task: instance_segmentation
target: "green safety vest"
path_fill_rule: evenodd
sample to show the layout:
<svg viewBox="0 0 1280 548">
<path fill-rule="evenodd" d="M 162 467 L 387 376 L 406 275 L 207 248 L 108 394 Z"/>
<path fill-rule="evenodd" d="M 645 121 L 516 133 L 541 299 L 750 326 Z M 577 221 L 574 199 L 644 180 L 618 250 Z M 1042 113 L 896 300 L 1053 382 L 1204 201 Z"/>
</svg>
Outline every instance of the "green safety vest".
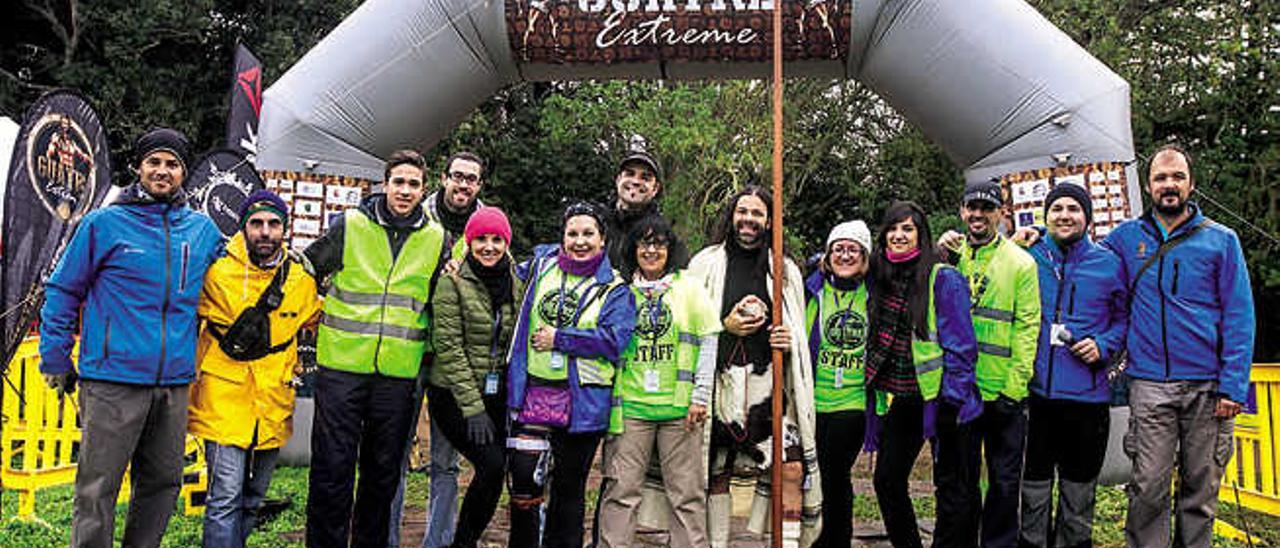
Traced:
<svg viewBox="0 0 1280 548">
<path fill-rule="evenodd" d="M 994 400 L 1002 390 L 1017 399 L 1026 394 L 1027 386 L 1015 387 L 1005 386 L 1009 377 L 1015 340 L 1015 303 L 1017 292 L 1017 275 L 1023 252 L 1003 236 L 997 236 L 998 240 L 976 249 L 969 248 L 962 252 L 957 268 L 969 279 L 972 307 L 971 312 L 978 352 L 975 368 L 978 387 L 987 401 Z"/>
<path fill-rule="evenodd" d="M 529 316 L 528 332 L 532 334 L 545 325 L 557 328 L 570 326 L 582 329 L 595 328 L 607 294 L 620 284 L 619 276 L 615 274 L 611 283 L 599 283 L 594 275 L 582 277 L 564 273 L 552 259 L 539 275 L 534 292 L 535 300 Z M 568 379 L 569 359 L 575 359 L 579 385 L 613 386 L 614 366 L 607 360 L 591 358 L 574 358 L 555 351 L 535 351 L 532 346 L 532 337 L 529 338 L 527 371 L 529 375 L 548 381 L 563 381 Z M 585 306 L 581 306 L 583 298 L 587 299 Z"/>
<path fill-rule="evenodd" d="M 636 329 L 622 357 L 622 368 L 615 390 L 611 412 L 609 433 L 622 433 L 624 417 L 652 421 L 662 421 L 683 418 L 687 413 L 694 386 L 696 368 L 699 357 L 701 337 L 709 331 L 705 324 L 715 315 L 709 311 L 709 299 L 702 296 L 700 287 L 676 275 L 667 291 L 659 297 L 648 299 L 642 289 L 632 287 L 638 305 Z"/>
<path fill-rule="evenodd" d="M 860 284 L 853 292 L 837 290 L 828 283 L 824 283 L 820 298 L 812 300 L 807 308 L 807 323 L 820 331 L 819 351 L 815 358 L 814 396 L 816 412 L 823 413 L 865 409 L 865 349 L 867 333 L 867 292 L 865 284 Z M 847 303 L 838 303 L 838 296 L 848 299 Z"/>
<path fill-rule="evenodd" d="M 393 259 L 385 230 L 358 210 L 348 210 L 345 214 L 345 227 L 342 269 L 333 276 L 332 288 L 325 299 L 323 319 L 318 334 L 317 361 L 328 368 L 364 374 L 379 373 L 390 377 L 416 379 L 427 346 L 429 321 L 427 306 L 430 301 L 430 281 L 437 267 L 443 243 L 443 228 L 431 222 L 410 234 L 398 255 Z"/>
<path fill-rule="evenodd" d="M 921 339 L 912 329 L 912 359 L 918 387 L 924 400 L 929 401 L 936 398 L 940 390 L 945 362 L 943 350 L 937 339 L 937 321 L 934 290 L 938 273 L 943 269 L 952 267 L 941 263 L 934 265 L 929 278 L 929 296 L 927 312 L 927 326 L 929 333 L 929 339 Z M 878 390 L 879 395 L 876 399 L 876 413 L 882 415 L 888 412 L 890 400 L 887 393 Z"/>
</svg>

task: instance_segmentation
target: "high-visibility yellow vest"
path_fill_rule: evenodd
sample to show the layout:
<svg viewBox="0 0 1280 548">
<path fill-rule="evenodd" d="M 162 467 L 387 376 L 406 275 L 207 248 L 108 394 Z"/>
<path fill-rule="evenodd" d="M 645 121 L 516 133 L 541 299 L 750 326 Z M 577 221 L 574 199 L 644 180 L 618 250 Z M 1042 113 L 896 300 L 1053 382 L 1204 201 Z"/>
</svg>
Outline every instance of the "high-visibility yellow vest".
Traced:
<svg viewBox="0 0 1280 548">
<path fill-rule="evenodd" d="M 332 288 L 325 299 L 324 316 L 318 333 L 317 360 L 323 366 L 348 372 L 365 374 L 378 373 L 391 377 L 415 379 L 427 347 L 429 322 L 427 305 L 430 301 L 430 281 L 436 269 L 443 244 L 443 228 L 432 222 L 410 234 L 394 260 L 385 229 L 356 209 L 345 213 L 345 226 L 342 269 L 334 275 Z"/>
<path fill-rule="evenodd" d="M 702 337 L 718 330 L 713 323 L 719 321 L 704 290 L 698 285 L 676 274 L 666 292 L 651 295 L 636 287 L 631 288 L 637 300 L 637 316 L 636 329 L 625 351 L 611 409 L 610 433 L 622 433 L 624 417 L 653 421 L 661 421 L 682 418 L 687 414 L 693 390 Z"/>
<path fill-rule="evenodd" d="M 867 332 L 867 292 L 865 284 L 860 284 L 855 290 L 841 291 L 824 282 L 820 297 L 812 300 L 807 308 L 807 324 L 816 327 L 821 333 L 817 355 L 813 357 L 815 364 L 814 389 L 815 411 L 821 413 L 865 409 L 865 351 Z"/>
<path fill-rule="evenodd" d="M 1005 386 L 1010 377 L 1015 341 L 1015 306 L 1017 295 L 1017 277 L 1022 263 L 1033 260 L 1003 236 L 997 236 L 999 241 L 977 248 L 968 248 L 962 252 L 958 267 L 969 281 L 971 298 L 973 305 L 971 311 L 978 351 L 978 357 L 975 367 L 978 386 L 985 400 L 995 399 L 999 392 L 1004 391 L 1017 399 L 1026 394 L 1027 386 Z M 1033 347 L 1028 355 L 1034 356 L 1035 351 Z M 1031 276 L 1037 275 L 1032 268 Z"/>
<path fill-rule="evenodd" d="M 554 260 L 549 263 L 538 276 L 534 290 L 535 301 L 529 317 L 529 333 L 534 333 L 543 326 L 589 329 L 595 328 L 607 294 L 620 283 L 618 275 L 610 283 L 599 283 L 593 274 L 583 277 L 565 273 Z M 592 358 L 572 358 L 557 351 L 535 351 L 532 345 L 532 337 L 529 337 L 527 372 L 530 376 L 549 381 L 563 381 L 568 379 L 569 359 L 575 359 L 579 383 L 585 385 L 612 386 L 615 370 L 613 364 L 606 360 Z"/>
</svg>

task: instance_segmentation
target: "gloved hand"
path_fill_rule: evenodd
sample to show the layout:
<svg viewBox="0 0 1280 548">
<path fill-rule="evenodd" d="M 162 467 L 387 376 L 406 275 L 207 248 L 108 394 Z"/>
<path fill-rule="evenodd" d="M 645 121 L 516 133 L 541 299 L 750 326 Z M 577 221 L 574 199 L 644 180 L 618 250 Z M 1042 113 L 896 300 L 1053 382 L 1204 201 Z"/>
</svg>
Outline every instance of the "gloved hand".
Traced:
<svg viewBox="0 0 1280 548">
<path fill-rule="evenodd" d="M 483 412 L 466 418 L 468 437 L 473 444 L 480 445 L 485 445 L 493 442 L 495 437 L 495 428 L 493 422 L 486 413 Z"/>
<path fill-rule="evenodd" d="M 74 394 L 79 375 L 73 370 L 67 372 L 56 374 L 45 374 L 43 375 L 49 387 L 57 392 L 59 396 Z"/>
<path fill-rule="evenodd" d="M 993 403 L 996 410 L 1003 415 L 1010 415 L 1022 412 L 1024 405 L 1024 401 L 1015 400 L 1006 395 L 1001 392 Z"/>
</svg>

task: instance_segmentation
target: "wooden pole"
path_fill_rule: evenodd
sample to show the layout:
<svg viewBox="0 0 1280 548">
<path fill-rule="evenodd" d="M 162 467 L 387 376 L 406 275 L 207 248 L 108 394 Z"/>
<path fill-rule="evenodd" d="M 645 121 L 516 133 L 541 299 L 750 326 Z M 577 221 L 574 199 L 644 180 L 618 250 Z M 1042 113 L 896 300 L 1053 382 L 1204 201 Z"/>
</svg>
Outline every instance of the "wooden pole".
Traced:
<svg viewBox="0 0 1280 548">
<path fill-rule="evenodd" d="M 782 57 L 783 47 L 782 12 L 784 0 L 775 0 L 772 17 L 773 73 L 772 92 L 773 109 L 772 204 L 771 222 L 772 230 L 772 325 L 776 327 L 783 324 L 783 287 L 785 272 L 782 248 L 783 236 L 782 186 L 783 174 L 783 98 Z M 783 548 L 783 387 L 784 377 L 783 372 L 784 352 L 775 348 L 772 352 L 772 426 L 771 506 L 771 544 L 773 548 Z"/>
</svg>

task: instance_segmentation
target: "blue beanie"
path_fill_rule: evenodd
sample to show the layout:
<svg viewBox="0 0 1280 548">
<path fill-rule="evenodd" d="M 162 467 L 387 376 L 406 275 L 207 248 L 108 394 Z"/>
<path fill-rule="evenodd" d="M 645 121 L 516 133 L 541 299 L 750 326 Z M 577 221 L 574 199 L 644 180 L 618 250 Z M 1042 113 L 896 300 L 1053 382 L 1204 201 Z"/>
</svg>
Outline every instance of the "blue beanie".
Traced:
<svg viewBox="0 0 1280 548">
<path fill-rule="evenodd" d="M 239 209 L 240 223 L 242 227 L 247 219 L 254 213 L 265 210 L 274 212 L 280 217 L 284 225 L 287 226 L 289 209 L 283 200 L 273 190 L 259 189 L 248 195 L 241 204 Z"/>
</svg>

